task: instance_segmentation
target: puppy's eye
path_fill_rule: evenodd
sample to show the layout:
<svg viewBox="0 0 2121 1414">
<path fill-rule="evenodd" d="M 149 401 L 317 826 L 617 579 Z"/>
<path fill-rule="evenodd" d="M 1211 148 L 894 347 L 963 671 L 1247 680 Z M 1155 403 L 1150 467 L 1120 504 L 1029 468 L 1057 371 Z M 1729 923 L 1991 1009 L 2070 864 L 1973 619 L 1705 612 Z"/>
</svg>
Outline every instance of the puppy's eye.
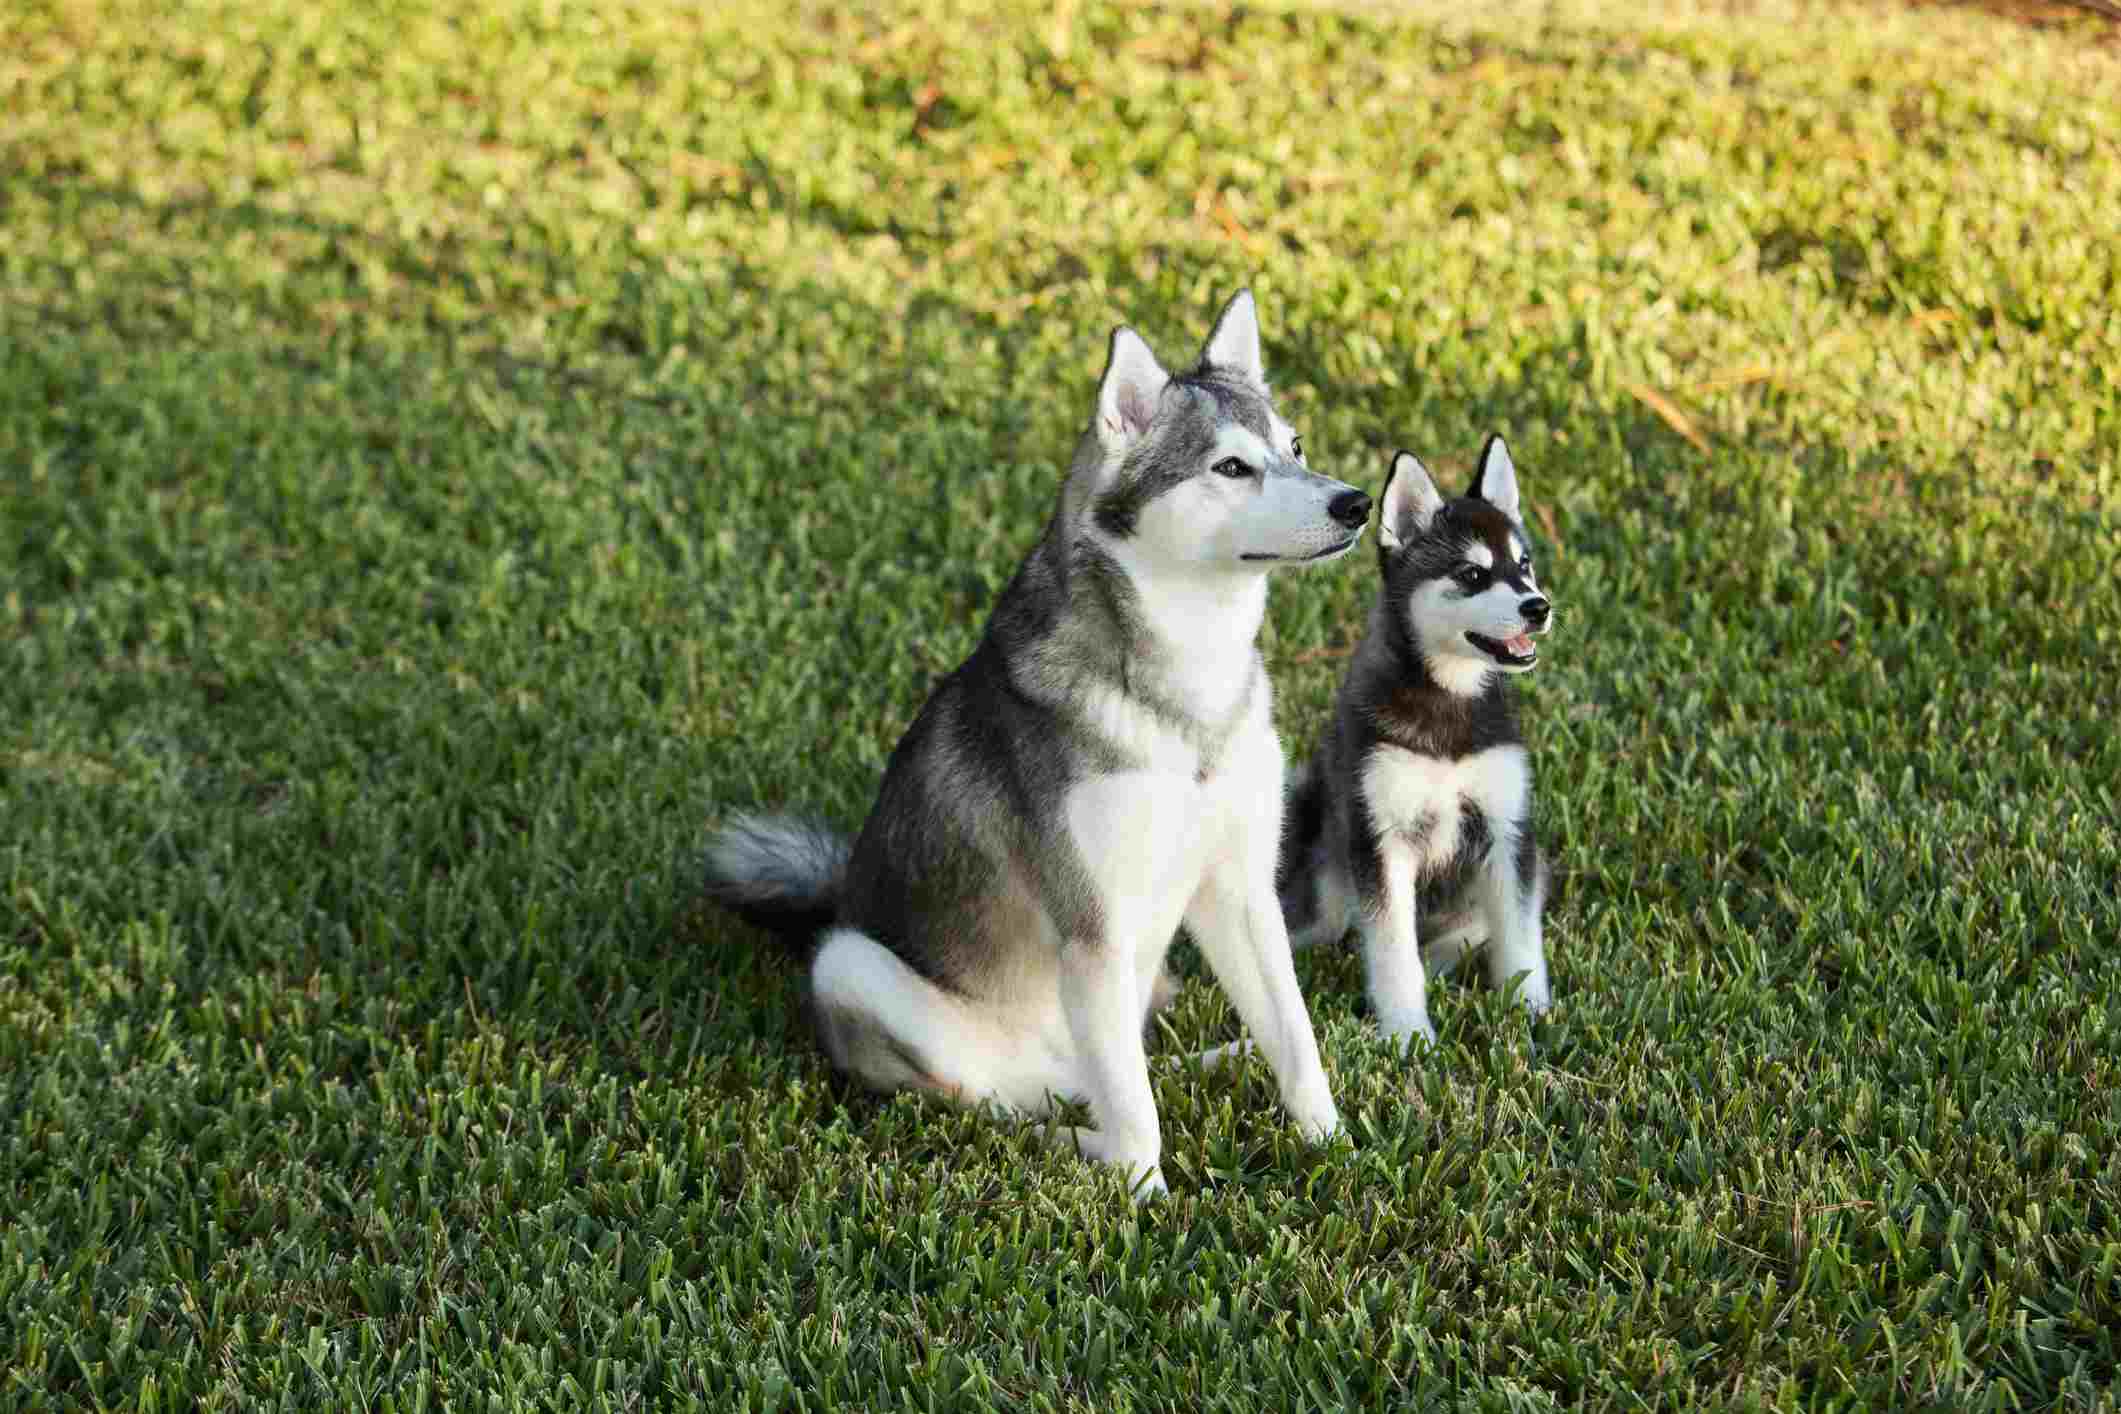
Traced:
<svg viewBox="0 0 2121 1414">
<path fill-rule="evenodd" d="M 1531 575 L 1533 571 L 1531 558 L 1528 553 L 1521 556 L 1518 562 L 1518 568 L 1521 573 L 1527 576 Z"/>
<path fill-rule="evenodd" d="M 1215 464 L 1212 469 L 1219 475 L 1235 479 L 1249 478 L 1252 474 L 1252 468 L 1238 458 L 1229 457 Z"/>
<path fill-rule="evenodd" d="M 1453 575 L 1454 580 L 1466 590 L 1478 590 L 1488 581 L 1488 571 L 1481 567 L 1469 564 L 1460 567 Z"/>
<path fill-rule="evenodd" d="M 1292 438 L 1291 451 L 1291 459 L 1301 462 L 1304 458 L 1301 436 Z"/>
</svg>

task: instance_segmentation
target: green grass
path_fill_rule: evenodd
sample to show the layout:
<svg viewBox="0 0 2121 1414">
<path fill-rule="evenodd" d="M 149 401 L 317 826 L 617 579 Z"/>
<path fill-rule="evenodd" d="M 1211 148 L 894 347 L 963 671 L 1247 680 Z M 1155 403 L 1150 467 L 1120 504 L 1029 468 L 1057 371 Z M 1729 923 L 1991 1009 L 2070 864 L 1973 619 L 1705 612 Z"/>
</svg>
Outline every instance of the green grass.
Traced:
<svg viewBox="0 0 2121 1414">
<path fill-rule="evenodd" d="M 825 5 L 15 2 L 0 15 L 0 1406 L 1227 1409 L 1419 1406 L 2112 1408 L 2121 1359 L 2121 758 L 2111 702 L 2121 674 L 2121 72 L 2112 48 L 1951 11 L 1399 6 L 1130 10 L 998 0 L 836 20 Z M 1511 434 L 1564 620 L 1528 695 L 1559 892 L 1548 922 L 1559 1007 L 1536 1037 L 1491 993 L 1438 989 L 1439 1054 L 1397 1060 L 1371 1034 L 1345 953 L 1300 962 L 1351 1141 L 1314 1150 L 1284 1123 L 1263 1069 L 1159 1082 L 1172 1200 L 1137 1211 L 1110 1179 L 986 1118 L 849 1091 L 815 1053 L 784 961 L 694 900 L 698 846 L 719 811 L 787 800 L 857 821 L 889 749 L 1040 529 L 1116 319 L 1180 359 L 1240 281 L 1259 292 L 1271 367 L 1316 464 L 1374 487 L 1395 444 L 1462 474 L 1483 432 Z M 1277 584 L 1268 643 L 1292 752 L 1319 728 L 1374 573 L 1355 560 Z M 1224 1040 L 1236 1023 L 1191 956 L 1161 1051 Z"/>
</svg>

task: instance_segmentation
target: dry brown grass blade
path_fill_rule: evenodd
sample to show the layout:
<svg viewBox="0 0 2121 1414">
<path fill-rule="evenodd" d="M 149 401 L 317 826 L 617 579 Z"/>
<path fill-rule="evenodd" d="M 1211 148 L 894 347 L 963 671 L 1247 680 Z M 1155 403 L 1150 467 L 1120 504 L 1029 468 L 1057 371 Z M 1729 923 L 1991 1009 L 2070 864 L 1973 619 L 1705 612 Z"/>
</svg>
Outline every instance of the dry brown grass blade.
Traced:
<svg viewBox="0 0 2121 1414">
<path fill-rule="evenodd" d="M 1685 413 L 1662 392 L 1641 383 L 1627 384 L 1627 391 L 1655 413 L 1674 431 L 1701 452 L 1706 453 L 1710 450 L 1705 438 L 1697 431 Z"/>
<path fill-rule="evenodd" d="M 1533 504 L 1532 512 L 1542 529 L 1549 543 L 1557 552 L 1565 548 L 1564 541 L 1560 535 L 1550 507 L 1544 501 Z"/>
<path fill-rule="evenodd" d="M 1350 655 L 1353 651 L 1353 645 L 1316 647 L 1299 651 L 1285 656 L 1281 661 L 1292 666 L 1339 659 Z"/>
<path fill-rule="evenodd" d="M 1770 365 L 1756 364 L 1746 366 L 1684 386 L 1683 391 L 1690 393 L 1712 391 L 1776 379 L 1778 375 Z"/>
</svg>

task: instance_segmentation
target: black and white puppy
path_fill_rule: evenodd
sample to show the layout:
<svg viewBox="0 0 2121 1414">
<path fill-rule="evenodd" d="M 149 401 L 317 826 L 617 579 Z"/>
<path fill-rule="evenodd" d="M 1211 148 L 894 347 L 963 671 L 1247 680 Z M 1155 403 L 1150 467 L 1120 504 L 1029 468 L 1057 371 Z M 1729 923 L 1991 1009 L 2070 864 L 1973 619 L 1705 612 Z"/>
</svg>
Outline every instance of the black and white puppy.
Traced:
<svg viewBox="0 0 2121 1414">
<path fill-rule="evenodd" d="M 1520 998 L 1535 1015 L 1551 1003 L 1540 921 L 1548 873 L 1534 837 L 1532 778 L 1511 678 L 1539 661 L 1534 639 L 1554 624 L 1552 603 L 1536 581 L 1514 464 L 1502 439 L 1494 435 L 1484 445 L 1471 491 L 1448 501 L 1418 458 L 1403 450 L 1394 457 L 1381 502 L 1379 543 L 1383 585 L 1338 696 L 1335 715 L 1317 752 L 1289 793 L 1278 884 L 1293 945 L 1339 940 L 1352 925 L 1362 935 L 1369 994 L 1380 1024 L 1395 1040 L 1435 1039 L 1427 1008 L 1425 967 L 1445 970 L 1484 945 L 1489 978 L 1500 987 L 1521 976 Z"/>
</svg>

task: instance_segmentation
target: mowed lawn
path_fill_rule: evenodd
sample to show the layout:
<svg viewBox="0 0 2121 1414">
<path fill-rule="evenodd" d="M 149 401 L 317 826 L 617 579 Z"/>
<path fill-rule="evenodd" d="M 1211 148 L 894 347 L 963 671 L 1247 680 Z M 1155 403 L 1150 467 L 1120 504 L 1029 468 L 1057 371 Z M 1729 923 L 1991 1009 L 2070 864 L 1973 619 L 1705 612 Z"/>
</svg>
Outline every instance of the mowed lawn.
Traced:
<svg viewBox="0 0 2121 1414">
<path fill-rule="evenodd" d="M 610 3 L 15 0 L 0 10 L 0 1407 L 491 1409 L 2113 1408 L 2121 1348 L 2121 52 L 2099 20 L 2037 30 L 1957 9 L 1390 4 L 1214 7 Z M 1438 1051 L 1402 1059 L 1375 1037 L 1346 950 L 1299 959 L 1349 1137 L 1313 1148 L 1285 1122 L 1263 1066 L 1159 1078 L 1170 1201 L 1137 1210 L 1109 1174 L 1043 1152 L 1013 1123 L 850 1090 L 816 1053 L 787 958 L 697 901 L 699 848 L 724 811 L 788 802 L 857 824 L 892 745 L 1043 526 L 1117 320 L 1178 363 L 1241 282 L 1256 289 L 1279 391 L 1317 466 L 1374 489 L 1399 445 L 1460 479 L 1485 432 L 1511 436 L 1562 624 L 1524 688 L 1557 891 L 1547 922 L 1558 1006 L 1536 1029 L 1481 987 L 1437 988 Z M 1374 585 L 1368 554 L 1277 582 L 1266 644 L 1291 755 L 1315 737 Z M 1184 997 L 1151 1042 L 1171 1053 L 1236 1035 L 1228 1005 L 1183 948 Z"/>
</svg>

